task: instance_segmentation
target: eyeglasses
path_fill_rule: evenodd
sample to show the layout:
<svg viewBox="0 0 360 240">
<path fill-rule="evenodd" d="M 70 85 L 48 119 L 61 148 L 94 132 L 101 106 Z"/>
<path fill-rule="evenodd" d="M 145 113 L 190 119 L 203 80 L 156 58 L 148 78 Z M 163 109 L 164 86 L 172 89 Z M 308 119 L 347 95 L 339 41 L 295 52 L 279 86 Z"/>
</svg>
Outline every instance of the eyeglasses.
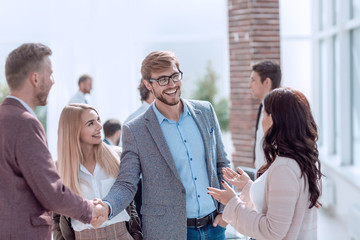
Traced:
<svg viewBox="0 0 360 240">
<path fill-rule="evenodd" d="M 149 79 L 150 82 L 156 82 L 161 86 L 165 86 L 169 84 L 171 78 L 173 82 L 177 82 L 182 80 L 183 76 L 183 71 L 182 73 L 179 69 L 179 72 L 176 72 L 170 76 L 163 76 L 158 79 Z"/>
</svg>

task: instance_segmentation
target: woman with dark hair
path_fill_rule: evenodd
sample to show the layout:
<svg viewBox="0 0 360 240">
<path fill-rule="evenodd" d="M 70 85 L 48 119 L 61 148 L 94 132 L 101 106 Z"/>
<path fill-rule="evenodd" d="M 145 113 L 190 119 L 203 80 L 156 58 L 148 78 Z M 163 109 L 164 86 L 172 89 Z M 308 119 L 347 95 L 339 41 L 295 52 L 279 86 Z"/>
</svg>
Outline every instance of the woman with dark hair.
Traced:
<svg viewBox="0 0 360 240">
<path fill-rule="evenodd" d="M 318 201 L 321 192 L 320 185 L 321 174 L 316 141 L 318 137 L 317 128 L 311 112 L 309 103 L 303 94 L 299 91 L 287 88 L 280 88 L 272 91 L 264 98 L 264 117 L 262 123 L 264 134 L 264 140 L 263 145 L 266 162 L 258 171 L 258 177 L 254 183 L 242 169 L 238 168 L 238 173 L 228 168 L 223 168 L 224 179 L 242 191 L 239 198 L 235 192 L 227 183 L 223 181 L 224 190 L 209 187 L 209 194 L 226 206 L 223 213 L 223 219 L 231 225 L 241 233 L 260 240 L 281 239 L 317 239 L 317 208 L 321 205 Z"/>
</svg>

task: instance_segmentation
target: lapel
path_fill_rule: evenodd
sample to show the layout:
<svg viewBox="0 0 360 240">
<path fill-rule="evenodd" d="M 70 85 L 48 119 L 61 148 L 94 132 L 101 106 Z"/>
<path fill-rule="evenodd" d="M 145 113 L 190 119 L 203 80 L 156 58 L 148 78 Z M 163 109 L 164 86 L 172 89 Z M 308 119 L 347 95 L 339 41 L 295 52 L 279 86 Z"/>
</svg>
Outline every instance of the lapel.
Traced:
<svg viewBox="0 0 360 240">
<path fill-rule="evenodd" d="M 166 141 L 163 135 L 160 125 L 152 108 L 152 104 L 144 114 L 145 120 L 145 124 L 157 147 L 160 153 L 165 160 L 169 167 L 172 171 L 177 179 L 181 182 L 181 179 L 178 172 L 170 151 Z"/>
<path fill-rule="evenodd" d="M 213 176 L 212 170 L 217 168 L 213 168 L 216 166 L 212 166 L 212 160 L 211 162 L 212 157 L 211 150 L 212 148 L 209 137 L 213 132 L 214 131 L 212 127 L 208 125 L 203 112 L 201 110 L 194 108 L 192 104 L 189 101 L 182 99 L 183 103 L 186 104 L 194 120 L 197 125 L 203 140 L 206 156 L 208 174 L 210 182 Z"/>
</svg>

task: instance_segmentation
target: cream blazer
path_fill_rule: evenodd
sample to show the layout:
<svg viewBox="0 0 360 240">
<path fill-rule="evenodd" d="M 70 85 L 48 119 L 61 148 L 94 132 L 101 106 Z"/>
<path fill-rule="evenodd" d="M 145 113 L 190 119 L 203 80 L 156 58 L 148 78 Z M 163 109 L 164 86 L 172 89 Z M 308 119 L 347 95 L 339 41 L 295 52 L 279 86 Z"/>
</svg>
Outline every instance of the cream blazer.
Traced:
<svg viewBox="0 0 360 240">
<path fill-rule="evenodd" d="M 301 177 L 301 171 L 297 163 L 292 159 L 284 157 L 277 157 L 273 164 L 269 167 L 266 181 L 263 205 L 261 214 L 255 211 L 250 197 L 250 189 L 253 182 L 249 181 L 244 188 L 239 197 L 236 196 L 231 199 L 226 206 L 223 213 L 223 219 L 241 233 L 259 240 L 302 239 L 310 240 L 317 239 L 317 207 L 309 208 L 310 204 L 308 186 L 304 177 Z"/>
</svg>

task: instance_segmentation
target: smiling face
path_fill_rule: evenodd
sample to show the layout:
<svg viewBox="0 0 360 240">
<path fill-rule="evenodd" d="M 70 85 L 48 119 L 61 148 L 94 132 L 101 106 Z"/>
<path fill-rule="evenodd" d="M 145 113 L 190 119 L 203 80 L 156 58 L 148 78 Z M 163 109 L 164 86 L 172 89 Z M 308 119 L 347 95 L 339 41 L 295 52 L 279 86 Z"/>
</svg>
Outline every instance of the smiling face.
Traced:
<svg viewBox="0 0 360 240">
<path fill-rule="evenodd" d="M 153 82 L 151 83 L 147 81 L 143 82 L 145 83 L 147 88 L 153 92 L 154 96 L 157 101 L 157 104 L 172 106 L 179 104 L 180 100 L 181 92 L 181 85 L 182 85 L 181 81 L 174 82 L 174 81 L 170 79 L 168 84 L 164 86 L 160 86 L 157 82 Z M 152 79 L 159 79 L 162 77 L 167 77 L 171 76 L 175 73 L 179 72 L 179 71 L 174 63 L 173 63 L 171 67 L 166 70 L 162 71 L 163 72 L 152 73 L 151 76 Z"/>
<path fill-rule="evenodd" d="M 84 144 L 89 145 L 96 145 L 101 143 L 102 142 L 101 137 L 101 131 L 102 127 L 101 123 L 100 118 L 97 113 L 93 110 L 89 109 L 87 109 L 82 113 L 81 118 L 80 143 Z"/>
</svg>

